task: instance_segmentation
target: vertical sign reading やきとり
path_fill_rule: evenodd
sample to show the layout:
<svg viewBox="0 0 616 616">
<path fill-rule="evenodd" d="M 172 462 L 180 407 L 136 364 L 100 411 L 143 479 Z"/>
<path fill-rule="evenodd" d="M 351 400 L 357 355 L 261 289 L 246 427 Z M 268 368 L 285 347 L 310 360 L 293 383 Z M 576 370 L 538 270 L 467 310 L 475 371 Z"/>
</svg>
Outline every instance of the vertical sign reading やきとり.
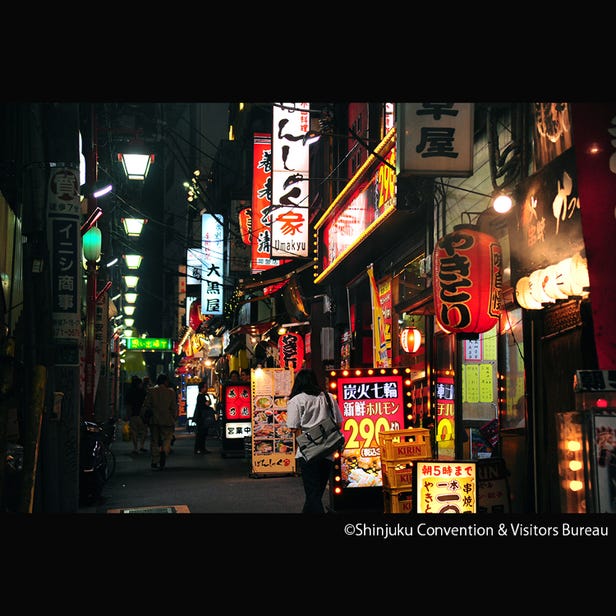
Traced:
<svg viewBox="0 0 616 616">
<path fill-rule="evenodd" d="M 52 168 L 49 175 L 48 196 L 48 209 L 52 291 L 52 317 L 54 339 L 74 342 L 82 340 L 80 305 L 81 261 L 80 209 L 79 198 L 79 171 L 71 168 Z M 78 353 L 70 353 L 71 357 L 58 357 L 57 365 L 79 365 Z"/>
<path fill-rule="evenodd" d="M 398 149 L 397 170 L 399 175 L 424 175 L 448 177 L 468 177 L 473 174 L 474 118 L 474 104 L 454 102 L 425 102 L 423 103 L 398 103 L 397 108 L 398 125 L 397 142 Z"/>
<path fill-rule="evenodd" d="M 310 122 L 309 103 L 281 103 L 273 106 L 272 161 L 272 257 L 287 258 L 299 258 L 308 256 L 309 230 L 309 145 L 318 138 L 318 134 L 310 130 Z"/>
</svg>

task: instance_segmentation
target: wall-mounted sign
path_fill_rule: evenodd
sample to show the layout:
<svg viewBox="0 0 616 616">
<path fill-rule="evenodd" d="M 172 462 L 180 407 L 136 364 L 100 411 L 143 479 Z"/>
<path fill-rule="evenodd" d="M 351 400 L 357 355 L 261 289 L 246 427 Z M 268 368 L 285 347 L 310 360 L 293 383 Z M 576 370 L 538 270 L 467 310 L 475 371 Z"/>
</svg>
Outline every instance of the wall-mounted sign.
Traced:
<svg viewBox="0 0 616 616">
<path fill-rule="evenodd" d="M 203 250 L 197 248 L 187 249 L 187 260 L 186 265 L 187 269 L 186 274 L 186 285 L 200 285 L 203 277 L 203 268 L 205 261 L 205 256 Z"/>
<path fill-rule="evenodd" d="M 397 138 L 398 155 L 397 168 L 398 174 L 404 176 L 412 175 L 450 177 L 470 177 L 473 173 L 474 121 L 474 103 L 438 102 L 426 103 L 398 103 L 397 108 L 398 131 Z"/>
<path fill-rule="evenodd" d="M 133 337 L 129 338 L 125 338 L 126 348 L 127 350 L 158 351 L 172 351 L 173 347 L 171 339 L 163 338 L 146 338 Z"/>
<path fill-rule="evenodd" d="M 296 258 L 308 256 L 309 234 L 309 144 L 319 137 L 310 130 L 310 103 L 281 103 L 273 106 L 272 157 L 272 200 L 271 223 L 272 239 L 271 256 L 275 258 Z"/>
<path fill-rule="evenodd" d="M 79 358 L 76 345 L 81 337 L 80 306 L 81 245 L 80 224 L 79 180 L 79 170 L 67 168 L 54 168 L 50 174 L 48 189 L 48 238 L 51 260 L 51 307 L 54 339 L 68 342 L 57 345 L 62 350 L 57 356 L 59 365 L 79 365 Z"/>
<path fill-rule="evenodd" d="M 396 210 L 396 168 L 395 130 L 391 130 L 375 151 L 377 155 L 372 154 L 315 225 L 315 229 L 322 227 L 322 244 L 325 249 L 321 264 L 323 270 L 315 280 L 318 284 L 329 273 Z"/>
<path fill-rule="evenodd" d="M 202 215 L 202 245 L 203 257 L 201 289 L 201 310 L 203 315 L 222 315 L 224 298 L 223 291 L 223 256 L 225 252 L 224 243 L 223 217 L 219 215 L 215 216 L 207 213 Z"/>
<path fill-rule="evenodd" d="M 283 263 L 279 260 L 271 258 L 271 228 L 272 196 L 272 147 L 270 134 L 254 133 L 253 144 L 253 175 L 252 198 L 251 227 L 252 262 L 252 273 L 258 273 Z"/>
<path fill-rule="evenodd" d="M 516 217 L 509 219 L 509 238 L 511 249 L 512 282 L 516 282 L 520 277 L 529 275 L 535 270 L 556 264 L 569 257 L 584 250 L 581 215 L 581 204 L 578 194 L 578 185 L 575 154 L 572 147 L 536 173 L 520 182 L 516 190 L 514 197 L 519 213 Z"/>
</svg>

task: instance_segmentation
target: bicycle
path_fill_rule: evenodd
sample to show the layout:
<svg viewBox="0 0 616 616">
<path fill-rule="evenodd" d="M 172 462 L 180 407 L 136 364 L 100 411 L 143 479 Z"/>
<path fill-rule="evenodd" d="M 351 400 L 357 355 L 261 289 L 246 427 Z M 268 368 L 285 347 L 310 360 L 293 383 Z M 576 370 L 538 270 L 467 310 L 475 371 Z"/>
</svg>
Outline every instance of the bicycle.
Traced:
<svg viewBox="0 0 616 616">
<path fill-rule="evenodd" d="M 113 475 L 116 468 L 116 460 L 115 455 L 111 448 L 112 444 L 115 439 L 115 426 L 117 419 L 115 418 L 109 418 L 101 427 L 101 440 L 103 447 L 105 459 L 105 473 L 104 475 L 106 483 Z"/>
<path fill-rule="evenodd" d="M 115 419 L 111 418 L 102 425 L 94 422 L 83 420 L 81 422 L 80 465 L 80 472 L 79 487 L 80 501 L 84 504 L 90 504 L 95 502 L 100 498 L 103 487 L 115 472 L 116 462 L 115 455 L 110 447 L 114 439 L 115 425 Z"/>
</svg>

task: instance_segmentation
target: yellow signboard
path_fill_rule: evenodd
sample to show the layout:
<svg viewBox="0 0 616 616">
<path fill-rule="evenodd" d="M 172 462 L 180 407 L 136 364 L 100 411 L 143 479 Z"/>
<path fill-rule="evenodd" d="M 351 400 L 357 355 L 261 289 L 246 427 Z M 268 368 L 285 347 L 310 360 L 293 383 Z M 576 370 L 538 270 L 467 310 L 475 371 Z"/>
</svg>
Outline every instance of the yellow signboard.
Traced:
<svg viewBox="0 0 616 616">
<path fill-rule="evenodd" d="M 417 474 L 416 491 L 417 513 L 477 513 L 477 500 L 476 463 L 464 461 L 450 461 L 444 462 L 422 461 L 416 463 Z"/>
</svg>

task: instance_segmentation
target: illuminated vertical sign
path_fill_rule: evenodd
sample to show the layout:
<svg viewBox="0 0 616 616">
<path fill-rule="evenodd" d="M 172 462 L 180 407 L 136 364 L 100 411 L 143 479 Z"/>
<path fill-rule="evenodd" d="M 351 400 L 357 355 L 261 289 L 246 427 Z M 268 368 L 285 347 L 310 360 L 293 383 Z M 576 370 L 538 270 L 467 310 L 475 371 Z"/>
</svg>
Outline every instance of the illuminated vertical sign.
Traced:
<svg viewBox="0 0 616 616">
<path fill-rule="evenodd" d="M 374 276 L 373 267 L 371 263 L 368 268 L 368 275 L 370 283 L 372 311 L 373 339 L 373 367 L 389 367 L 389 360 L 387 350 L 387 342 L 385 318 L 382 307 L 379 289 Z"/>
<path fill-rule="evenodd" d="M 272 200 L 272 142 L 271 135 L 255 133 L 253 144 L 253 180 L 251 226 L 250 230 L 252 251 L 251 256 L 251 273 L 258 273 L 278 265 L 282 262 L 271 258 L 271 222 Z"/>
<path fill-rule="evenodd" d="M 223 315 L 223 265 L 224 243 L 224 232 L 221 216 L 216 217 L 211 214 L 202 214 L 202 249 L 203 255 L 201 289 L 201 310 L 203 315 Z"/>
<path fill-rule="evenodd" d="M 187 249 L 187 261 L 186 284 L 189 285 L 200 285 L 203 277 L 202 272 L 205 257 L 202 249 Z"/>
<path fill-rule="evenodd" d="M 309 103 L 279 103 L 273 109 L 272 158 L 272 245 L 271 256 L 282 258 L 299 258 L 308 256 L 309 228 L 309 144 L 317 139 L 319 135 L 310 130 Z"/>
<path fill-rule="evenodd" d="M 436 442 L 454 440 L 455 425 L 454 404 L 455 399 L 454 380 L 452 376 L 438 376 L 436 380 L 436 418 L 437 422 L 436 429 Z"/>
</svg>

